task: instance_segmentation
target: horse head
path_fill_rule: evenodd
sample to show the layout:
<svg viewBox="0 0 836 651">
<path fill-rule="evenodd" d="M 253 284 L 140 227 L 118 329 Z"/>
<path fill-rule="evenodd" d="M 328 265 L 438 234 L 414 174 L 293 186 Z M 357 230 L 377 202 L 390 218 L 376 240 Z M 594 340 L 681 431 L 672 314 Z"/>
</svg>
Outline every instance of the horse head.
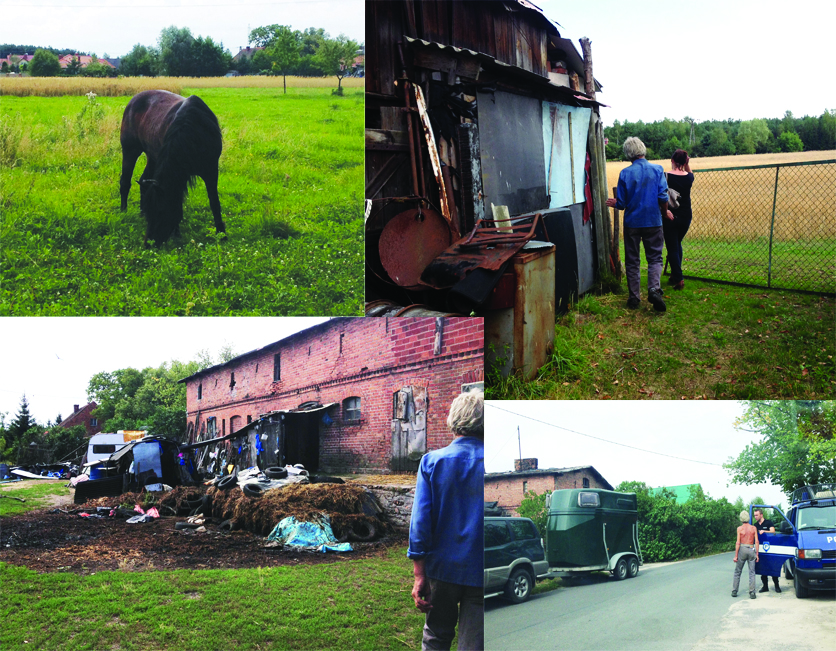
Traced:
<svg viewBox="0 0 836 651">
<path fill-rule="evenodd" d="M 156 179 L 139 179 L 140 191 L 140 207 L 147 220 L 146 241 L 153 240 L 158 247 L 169 238 L 173 232 L 178 231 L 183 214 L 183 191 L 165 184 Z"/>
</svg>

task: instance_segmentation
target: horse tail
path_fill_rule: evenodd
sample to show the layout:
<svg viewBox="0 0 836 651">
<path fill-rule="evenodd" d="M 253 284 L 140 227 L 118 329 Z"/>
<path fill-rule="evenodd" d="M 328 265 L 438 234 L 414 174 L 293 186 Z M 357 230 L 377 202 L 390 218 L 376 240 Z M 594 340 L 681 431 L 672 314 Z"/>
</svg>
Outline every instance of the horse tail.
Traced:
<svg viewBox="0 0 836 651">
<path fill-rule="evenodd" d="M 185 192 L 187 185 L 193 187 L 204 163 L 215 164 L 221 153 L 222 147 L 222 132 L 217 118 L 201 98 L 192 95 L 182 103 L 166 133 L 160 155 L 160 160 L 165 162 L 166 171 L 170 178 L 177 180 Z"/>
</svg>

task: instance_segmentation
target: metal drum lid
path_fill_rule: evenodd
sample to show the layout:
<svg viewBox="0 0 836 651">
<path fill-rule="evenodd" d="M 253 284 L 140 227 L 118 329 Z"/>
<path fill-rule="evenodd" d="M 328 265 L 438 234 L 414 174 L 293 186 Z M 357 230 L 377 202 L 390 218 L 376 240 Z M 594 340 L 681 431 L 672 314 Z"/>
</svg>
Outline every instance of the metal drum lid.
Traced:
<svg viewBox="0 0 836 651">
<path fill-rule="evenodd" d="M 447 221 L 437 211 L 426 209 L 412 209 L 401 213 L 391 220 L 382 231 L 379 243 L 380 260 L 389 277 L 398 285 L 404 287 L 421 286 L 420 279 L 422 273 L 428 265 L 451 245 L 452 235 Z"/>
</svg>

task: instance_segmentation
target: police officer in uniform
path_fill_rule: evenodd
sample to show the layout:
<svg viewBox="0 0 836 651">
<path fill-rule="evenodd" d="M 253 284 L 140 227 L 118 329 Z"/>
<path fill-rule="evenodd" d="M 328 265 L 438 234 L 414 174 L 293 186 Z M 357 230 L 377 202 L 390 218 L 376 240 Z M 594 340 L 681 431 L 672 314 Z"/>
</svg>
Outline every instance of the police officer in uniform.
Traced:
<svg viewBox="0 0 836 651">
<path fill-rule="evenodd" d="M 774 523 L 770 520 L 764 518 L 763 513 L 761 509 L 756 509 L 753 511 L 754 519 L 754 523 L 759 535 L 764 532 L 774 533 L 775 531 Z M 760 593 L 769 592 L 768 583 L 769 577 L 761 574 L 762 587 L 759 591 Z M 777 593 L 781 593 L 782 591 L 779 585 L 779 577 L 774 575 L 773 579 L 775 591 Z"/>
</svg>

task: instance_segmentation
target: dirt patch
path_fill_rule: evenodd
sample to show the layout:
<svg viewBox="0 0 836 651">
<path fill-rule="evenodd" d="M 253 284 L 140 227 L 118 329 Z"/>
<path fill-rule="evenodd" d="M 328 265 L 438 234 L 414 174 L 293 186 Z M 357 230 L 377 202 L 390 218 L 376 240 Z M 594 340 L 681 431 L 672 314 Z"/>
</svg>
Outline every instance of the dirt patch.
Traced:
<svg viewBox="0 0 836 651">
<path fill-rule="evenodd" d="M 351 543 L 356 551 L 344 554 L 316 553 L 264 548 L 265 538 L 248 531 L 222 532 L 216 524 L 209 524 L 205 533 L 175 531 L 175 522 L 185 518 L 163 517 L 147 523 L 127 524 L 125 520 L 116 518 L 92 519 L 41 509 L 13 517 L 4 517 L 0 523 L 0 561 L 26 567 L 39 572 L 67 571 L 84 575 L 106 570 L 138 571 L 145 570 L 201 569 L 230 569 L 342 562 L 353 559 L 378 557 L 386 554 L 391 547 L 406 545 L 406 533 L 396 532 L 372 543 Z"/>
</svg>

